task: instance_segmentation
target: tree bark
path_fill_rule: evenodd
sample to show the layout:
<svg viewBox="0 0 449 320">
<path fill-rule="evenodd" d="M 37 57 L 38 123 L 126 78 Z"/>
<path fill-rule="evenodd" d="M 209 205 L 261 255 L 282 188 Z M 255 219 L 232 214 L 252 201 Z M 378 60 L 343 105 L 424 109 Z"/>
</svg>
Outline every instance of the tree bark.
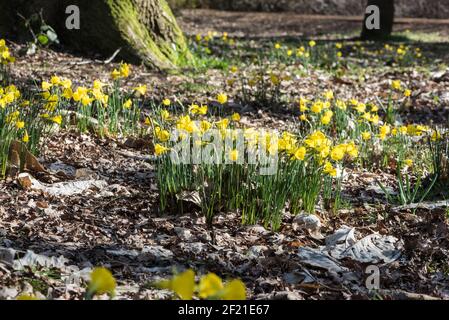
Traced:
<svg viewBox="0 0 449 320">
<path fill-rule="evenodd" d="M 368 30 L 366 21 L 371 16 L 366 12 L 363 24 L 363 28 L 361 36 L 362 40 L 381 40 L 387 38 L 391 35 L 393 27 L 394 21 L 394 11 L 395 13 L 394 4 L 394 0 L 368 0 L 368 6 L 374 5 L 378 7 L 380 12 L 380 29 L 376 29 Z"/>
<path fill-rule="evenodd" d="M 165 0 L 24 0 L 0 0 L 0 38 L 3 34 L 22 35 L 26 32 L 23 27 L 23 21 L 18 17 L 17 13 L 27 17 L 42 10 L 45 22 L 55 29 L 61 42 L 82 52 L 94 51 L 102 54 L 106 57 L 111 56 L 118 48 L 122 48 L 120 52 L 120 57 L 134 63 L 142 62 L 149 66 L 164 69 L 174 68 L 183 62 L 188 62 L 191 58 L 185 38 L 175 19 L 171 10 Z M 69 5 L 77 5 L 80 10 L 80 30 L 67 30 L 66 25 L 66 19 L 70 16 L 64 12 Z"/>
</svg>

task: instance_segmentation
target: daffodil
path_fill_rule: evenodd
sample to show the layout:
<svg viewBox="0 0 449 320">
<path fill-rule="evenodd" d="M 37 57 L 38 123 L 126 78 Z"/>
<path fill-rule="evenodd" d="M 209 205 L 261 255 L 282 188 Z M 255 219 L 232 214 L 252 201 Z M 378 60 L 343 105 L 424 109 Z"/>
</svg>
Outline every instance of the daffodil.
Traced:
<svg viewBox="0 0 449 320">
<path fill-rule="evenodd" d="M 239 153 L 238 150 L 231 150 L 229 153 L 229 159 L 234 162 L 236 162 L 237 161 L 239 157 Z"/>
<path fill-rule="evenodd" d="M 61 115 L 57 115 L 52 117 L 51 116 L 50 120 L 55 123 L 59 125 L 63 124 L 62 123 L 62 117 Z"/>
<path fill-rule="evenodd" d="M 64 89 L 68 89 L 72 87 L 72 81 L 69 79 L 65 79 L 61 80 L 60 84 Z"/>
<path fill-rule="evenodd" d="M 321 113 L 322 109 L 323 109 L 324 105 L 322 101 L 317 101 L 313 103 L 310 110 L 314 113 L 316 114 Z"/>
<path fill-rule="evenodd" d="M 234 66 L 231 66 L 230 68 L 230 72 L 233 73 L 237 73 L 238 71 L 238 67 Z"/>
<path fill-rule="evenodd" d="M 29 136 L 27 131 L 25 131 L 24 136 L 23 134 L 22 140 L 24 143 L 28 143 L 29 141 Z"/>
<path fill-rule="evenodd" d="M 358 149 L 356 145 L 352 142 L 344 145 L 345 153 L 351 157 L 352 158 L 357 158 L 359 153 L 358 154 Z"/>
<path fill-rule="evenodd" d="M 129 99 L 123 103 L 123 107 L 126 109 L 130 109 L 131 108 L 133 103 L 131 99 Z"/>
<path fill-rule="evenodd" d="M 424 132 L 425 132 L 429 131 L 429 128 L 427 126 L 419 125 L 420 124 L 416 125 L 411 124 L 407 126 L 407 134 L 410 136 L 422 136 Z"/>
<path fill-rule="evenodd" d="M 76 91 L 74 92 L 72 97 L 75 102 L 78 102 L 82 100 L 88 93 L 88 89 L 84 87 L 78 87 Z"/>
<path fill-rule="evenodd" d="M 112 274 L 108 269 L 101 267 L 97 267 L 92 271 L 90 275 L 91 279 L 88 286 L 88 291 L 87 293 L 88 297 L 92 297 L 97 294 L 99 295 L 106 294 L 112 297 L 115 295 L 116 281 Z"/>
<path fill-rule="evenodd" d="M 361 113 L 365 113 L 366 109 L 366 104 L 362 103 L 359 103 L 354 107 L 357 112 Z"/>
<path fill-rule="evenodd" d="M 25 122 L 23 121 L 17 121 L 16 123 L 16 127 L 17 129 L 21 129 L 24 128 L 25 124 Z"/>
<path fill-rule="evenodd" d="M 274 86 L 278 86 L 280 84 L 280 80 L 278 76 L 272 73 L 270 76 L 270 80 L 271 82 Z"/>
<path fill-rule="evenodd" d="M 73 90 L 71 88 L 67 88 L 63 90 L 63 92 L 62 97 L 63 97 L 68 100 L 69 100 L 73 98 Z"/>
<path fill-rule="evenodd" d="M 21 295 L 17 297 L 16 300 L 24 301 L 29 300 L 41 300 L 39 299 L 33 295 Z"/>
<path fill-rule="evenodd" d="M 433 132 L 431 136 L 431 140 L 433 141 L 437 141 L 442 139 L 441 133 L 437 130 L 433 131 Z"/>
<path fill-rule="evenodd" d="M 306 99 L 301 97 L 299 100 L 299 106 L 300 112 L 304 112 L 308 111 L 307 103 L 310 102 Z"/>
<path fill-rule="evenodd" d="M 413 164 L 413 160 L 411 159 L 405 159 L 404 162 L 405 165 L 409 167 L 411 167 Z"/>
<path fill-rule="evenodd" d="M 217 122 L 216 121 L 217 128 L 221 130 L 225 130 L 228 127 L 229 123 L 229 119 L 225 118 L 221 120 Z"/>
<path fill-rule="evenodd" d="M 144 96 L 146 94 L 147 90 L 147 86 L 145 85 L 140 85 L 136 87 L 135 86 L 134 91 L 135 91 L 139 93 L 140 95 Z"/>
<path fill-rule="evenodd" d="M 3 65 L 7 65 L 7 64 L 15 62 L 15 59 L 11 54 L 8 47 L 6 46 L 6 42 L 4 39 L 0 39 L 0 63 Z"/>
<path fill-rule="evenodd" d="M 50 80 L 51 84 L 54 85 L 58 85 L 61 83 L 61 79 L 58 76 L 54 75 L 56 76 L 52 76 Z"/>
<path fill-rule="evenodd" d="M 407 126 L 400 126 L 399 128 L 399 132 L 404 135 L 407 134 Z"/>
<path fill-rule="evenodd" d="M 130 68 L 129 64 L 123 63 L 120 66 L 120 71 L 119 69 L 120 75 L 120 77 L 125 78 L 129 77 L 130 72 Z"/>
<path fill-rule="evenodd" d="M 115 80 L 119 79 L 121 74 L 119 70 L 115 69 L 111 72 L 111 76 L 113 80 Z"/>
<path fill-rule="evenodd" d="M 362 114 L 361 118 L 365 120 L 370 122 L 372 118 L 371 114 L 370 112 L 366 112 Z"/>
<path fill-rule="evenodd" d="M 41 85 L 43 91 L 49 91 L 51 89 L 52 85 L 52 84 L 46 81 L 43 81 Z"/>
<path fill-rule="evenodd" d="M 93 98 L 86 94 L 86 95 L 83 96 L 81 100 L 81 104 L 84 106 L 87 106 L 91 104 L 94 100 Z"/>
<path fill-rule="evenodd" d="M 198 294 L 200 298 L 205 299 L 216 296 L 224 287 L 223 283 L 220 277 L 213 273 L 209 273 L 201 278 L 198 287 Z"/>
<path fill-rule="evenodd" d="M 167 289 L 171 290 L 176 293 L 179 298 L 183 300 L 192 300 L 195 288 L 195 274 L 193 270 L 189 269 L 179 274 L 175 275 L 172 279 L 159 282 L 158 285 L 161 288 Z"/>
<path fill-rule="evenodd" d="M 155 134 L 159 141 L 165 142 L 169 140 L 170 138 L 170 133 L 166 130 L 161 129 L 160 127 L 156 127 L 155 130 Z"/>
<path fill-rule="evenodd" d="M 208 107 L 206 106 L 208 105 L 202 105 L 200 106 L 196 104 L 192 104 L 189 109 L 189 112 L 194 115 L 203 115 L 207 114 Z"/>
<path fill-rule="evenodd" d="M 336 177 L 337 175 L 337 170 L 332 165 L 329 161 L 326 161 L 324 166 L 323 171 L 326 175 L 327 174 L 332 177 Z"/>
<path fill-rule="evenodd" d="M 391 133 L 391 127 L 388 125 L 384 125 L 380 127 L 379 131 L 379 135 L 378 135 L 381 140 L 385 140 L 387 136 Z"/>
<path fill-rule="evenodd" d="M 217 99 L 218 102 L 223 105 L 227 103 L 228 99 L 227 95 L 223 93 L 219 93 L 221 94 L 218 94 Z"/>
<path fill-rule="evenodd" d="M 328 148 L 330 144 L 330 142 L 324 134 L 320 131 L 315 131 L 307 137 L 304 141 L 307 146 L 320 152 L 324 150 L 323 154 L 326 153 L 326 147 Z"/>
<path fill-rule="evenodd" d="M 345 154 L 345 147 L 341 145 L 338 145 L 331 150 L 330 155 L 331 159 L 335 161 L 340 161 L 344 158 Z"/>
<path fill-rule="evenodd" d="M 177 127 L 177 129 L 185 131 L 189 133 L 191 133 L 199 131 L 195 122 L 192 120 L 191 119 L 189 115 L 187 115 L 179 118 L 176 125 Z"/>
<path fill-rule="evenodd" d="M 202 133 L 203 131 L 203 133 L 207 131 L 212 127 L 212 123 L 211 123 L 208 121 L 204 120 L 200 122 L 200 129 Z"/>
<path fill-rule="evenodd" d="M 163 109 L 165 110 L 161 110 L 161 116 L 162 120 L 164 120 L 165 121 L 170 119 L 171 117 L 170 113 L 168 112 L 170 111 Z"/>
<path fill-rule="evenodd" d="M 399 90 L 397 91 L 401 90 L 402 85 L 400 80 L 394 80 L 393 82 L 392 80 L 391 86 L 393 90 Z"/>
<path fill-rule="evenodd" d="M 97 79 L 98 80 L 94 80 L 93 84 L 93 88 L 98 90 L 102 90 L 102 89 L 105 85 L 105 83 L 104 83 Z"/>
<path fill-rule="evenodd" d="M 363 131 L 365 132 L 362 132 L 361 137 L 362 135 L 362 139 L 366 141 L 371 139 L 371 133 L 367 131 Z"/>
<path fill-rule="evenodd" d="M 155 155 L 158 156 L 162 155 L 168 152 L 169 150 L 170 149 L 160 144 L 155 144 Z"/>
<path fill-rule="evenodd" d="M 218 295 L 221 300 L 246 300 L 246 289 L 244 284 L 241 280 L 235 279 L 226 284 L 224 288 L 219 295 Z"/>
<path fill-rule="evenodd" d="M 332 118 L 328 116 L 322 116 L 320 120 L 320 121 L 323 125 L 327 125 L 331 122 Z"/>
<path fill-rule="evenodd" d="M 23 100 L 20 104 L 21 107 L 26 107 L 30 106 L 30 101 L 28 100 Z"/>
<path fill-rule="evenodd" d="M 302 146 L 303 147 L 299 147 L 294 153 L 294 157 L 296 160 L 300 160 L 303 161 L 305 158 L 307 152 L 306 148 Z"/>
<path fill-rule="evenodd" d="M 332 90 L 329 90 L 325 92 L 324 95 L 327 100 L 332 100 L 334 98 L 334 94 Z"/>
</svg>

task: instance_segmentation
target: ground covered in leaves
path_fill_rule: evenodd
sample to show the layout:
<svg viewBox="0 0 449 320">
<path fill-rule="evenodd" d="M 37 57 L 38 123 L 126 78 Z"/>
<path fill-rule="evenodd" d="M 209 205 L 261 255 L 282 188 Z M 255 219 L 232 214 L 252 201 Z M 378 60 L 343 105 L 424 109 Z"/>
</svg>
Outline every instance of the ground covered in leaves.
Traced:
<svg viewBox="0 0 449 320">
<path fill-rule="evenodd" d="M 33 294 L 39 297 L 73 299 L 82 298 L 91 268 L 102 264 L 112 271 L 118 282 L 117 299 L 169 299 L 170 292 L 151 288 L 151 282 L 172 276 L 173 270 L 194 269 L 199 273 L 214 272 L 224 278 L 240 278 L 246 284 L 248 297 L 252 299 L 424 299 L 449 298 L 449 227 L 445 202 L 423 203 L 413 212 L 414 207 L 389 205 L 375 180 L 380 180 L 387 185 L 392 181 L 393 169 L 373 172 L 348 170 L 342 191 L 348 207 L 333 214 L 320 207 L 310 222 L 307 217 L 284 214 L 280 230 L 275 232 L 258 225 L 242 226 L 238 213 L 228 211 L 216 216 L 211 229 L 195 207 L 180 216 L 160 212 L 151 145 L 147 140 L 128 138 L 101 138 L 65 129 L 44 138 L 38 160 L 46 169 L 29 172 L 41 187 L 24 190 L 27 183 L 13 175 L 0 183 L 0 298 L 10 299 L 20 294 Z M 198 68 L 168 75 L 134 66 L 128 85 L 149 84 L 151 99 L 207 102 L 225 87 L 230 98 L 229 109 L 242 115 L 242 122 L 250 126 L 289 128 L 298 114 L 293 108 L 281 109 L 290 101 L 281 101 L 277 106 L 248 103 L 239 98 L 239 87 L 228 85 L 228 68 L 238 63 L 243 72 L 251 73 L 255 66 L 237 61 L 251 61 L 251 57 L 240 57 L 241 52 L 271 50 L 273 41 L 293 41 L 299 35 L 327 42 L 346 41 L 357 46 L 352 36 L 359 24 L 348 21 L 315 21 L 319 28 L 309 28 L 291 18 L 279 23 L 284 16 L 276 14 L 261 29 L 245 22 L 248 17 L 231 24 L 225 13 L 185 11 L 180 18 L 182 26 L 193 37 L 214 28 L 219 32 L 228 31 L 246 50 L 229 51 L 218 63 L 207 59 Z M 447 123 L 449 103 L 448 87 L 449 83 L 447 27 L 422 25 L 418 34 L 425 42 L 408 41 L 411 45 L 420 47 L 425 58 L 420 66 L 400 67 L 387 63 L 381 66 L 369 59 L 355 70 L 347 69 L 343 73 L 319 69 L 308 69 L 299 74 L 295 65 L 286 67 L 285 72 L 292 78 L 281 88 L 285 97 L 308 96 L 330 88 L 341 97 L 383 96 L 391 81 L 399 79 L 412 89 L 411 100 L 401 116 L 409 121 L 427 124 Z M 100 56 L 88 58 L 61 50 L 41 49 L 36 54 L 20 56 L 13 70 L 15 81 L 29 86 L 55 74 L 69 77 L 78 84 L 90 83 L 95 79 L 106 79 L 115 64 L 105 64 Z M 366 268 L 373 264 L 380 267 L 380 289 L 373 292 L 366 287 Z M 362 252 L 373 245 L 386 249 L 379 252 Z M 25 45 L 11 43 L 13 50 L 18 53 Z M 401 38 L 410 25 L 400 25 Z M 340 245 L 352 252 L 334 252 Z M 351 247 L 362 239 L 366 242 L 361 247 Z M 333 35 L 330 30 L 345 30 Z M 322 251 L 332 251 L 331 258 Z M 271 69 L 269 62 L 263 68 Z"/>
</svg>

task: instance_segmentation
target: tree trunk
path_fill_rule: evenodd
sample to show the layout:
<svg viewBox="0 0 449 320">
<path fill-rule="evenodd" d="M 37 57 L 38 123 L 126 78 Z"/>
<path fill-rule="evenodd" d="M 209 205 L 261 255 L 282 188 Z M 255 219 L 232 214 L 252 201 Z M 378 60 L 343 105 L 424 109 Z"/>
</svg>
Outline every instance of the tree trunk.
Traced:
<svg viewBox="0 0 449 320">
<path fill-rule="evenodd" d="M 365 18 L 363 24 L 363 28 L 361 36 L 362 40 L 381 40 L 387 38 L 391 35 L 393 27 L 394 19 L 394 0 L 368 0 L 368 6 L 374 5 L 378 7 L 380 14 L 379 18 L 380 22 L 380 29 L 371 29 L 371 30 L 367 28 L 367 21 L 372 16 L 371 13 L 365 13 Z"/>
<path fill-rule="evenodd" d="M 46 23 L 55 29 L 61 42 L 83 52 L 94 51 L 100 53 L 106 57 L 111 56 L 118 48 L 122 48 L 120 52 L 120 57 L 130 62 L 138 63 L 142 62 L 149 66 L 164 69 L 174 68 L 181 63 L 188 62 L 191 58 L 185 38 L 165 0 L 26 0 L 0 0 L 0 38 L 3 34 L 24 35 L 24 21 L 18 17 L 17 13 L 27 17 L 42 10 L 43 16 Z M 68 5 L 77 5 L 80 10 L 80 30 L 70 30 L 66 28 L 66 19 L 70 16 L 65 12 Z"/>
</svg>

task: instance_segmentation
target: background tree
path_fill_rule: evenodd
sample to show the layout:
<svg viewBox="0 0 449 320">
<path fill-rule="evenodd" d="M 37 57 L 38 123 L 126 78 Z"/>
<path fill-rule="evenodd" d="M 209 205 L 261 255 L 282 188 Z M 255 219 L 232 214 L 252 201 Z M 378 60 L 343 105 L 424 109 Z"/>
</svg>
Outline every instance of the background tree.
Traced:
<svg viewBox="0 0 449 320">
<path fill-rule="evenodd" d="M 28 18 L 37 13 L 41 12 L 45 23 L 53 27 L 62 43 L 84 52 L 97 52 L 102 54 L 106 57 L 110 56 L 120 47 L 120 57 L 128 61 L 136 63 L 142 62 L 146 65 L 162 69 L 174 68 L 183 63 L 189 61 L 191 57 L 183 34 L 176 21 L 170 8 L 165 0 L 23 0 L 0 0 L 0 37 L 7 35 L 22 36 L 30 33 L 25 26 L 24 20 L 18 14 Z M 66 25 L 66 20 L 68 16 L 65 9 L 70 5 L 75 5 L 79 7 L 81 20 L 79 30 L 67 30 Z"/>
<path fill-rule="evenodd" d="M 368 30 L 366 20 L 370 18 L 370 13 L 366 13 L 365 15 L 361 37 L 364 40 L 381 40 L 386 38 L 391 35 L 393 27 L 394 21 L 394 11 L 395 13 L 394 4 L 394 0 L 369 0 L 367 6 L 375 5 L 379 8 L 380 14 L 380 29 L 374 29 Z"/>
</svg>

